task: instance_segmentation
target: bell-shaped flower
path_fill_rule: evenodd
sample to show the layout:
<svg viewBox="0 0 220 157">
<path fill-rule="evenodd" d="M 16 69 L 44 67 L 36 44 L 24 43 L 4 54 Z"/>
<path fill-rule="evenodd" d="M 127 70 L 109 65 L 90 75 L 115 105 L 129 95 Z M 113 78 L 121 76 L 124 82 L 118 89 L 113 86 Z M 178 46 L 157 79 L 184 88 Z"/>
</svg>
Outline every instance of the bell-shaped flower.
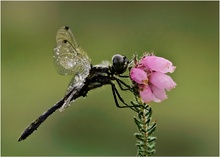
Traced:
<svg viewBox="0 0 220 157">
<path fill-rule="evenodd" d="M 130 76 L 132 80 L 139 84 L 147 84 L 148 82 L 148 78 L 147 74 L 143 69 L 137 68 L 132 68 L 130 72 Z"/>
<path fill-rule="evenodd" d="M 153 56 L 144 56 L 140 62 L 140 64 L 141 64 L 148 68 L 152 71 L 157 71 L 162 73 L 166 73 L 168 72 L 172 73 L 175 69 L 177 67 L 173 66 L 172 62 L 171 62 L 168 60 L 161 57 Z"/>
<path fill-rule="evenodd" d="M 135 67 L 131 68 L 130 73 L 130 78 L 135 82 L 137 87 L 139 91 L 140 96 L 143 101 L 143 102 L 148 103 L 152 101 L 156 102 L 160 102 L 166 99 L 167 99 L 166 90 L 170 90 L 173 88 L 175 88 L 176 84 L 172 79 L 172 78 L 165 73 L 169 72 L 172 73 L 175 69 L 176 68 L 170 61 L 165 59 L 161 57 L 145 55 L 139 62 L 136 62 Z"/>
<path fill-rule="evenodd" d="M 176 84 L 172 79 L 171 77 L 163 73 L 159 72 L 152 72 L 150 76 L 150 83 L 151 83 L 155 86 L 161 89 L 165 89 L 169 91 L 170 90 L 176 86 Z"/>
<path fill-rule="evenodd" d="M 167 97 L 166 93 L 164 89 L 161 89 L 153 85 L 151 85 L 151 89 L 153 94 L 156 98 L 160 100 L 159 102 L 163 101 L 163 100 L 167 99 Z M 156 100 L 155 102 L 157 102 Z"/>
<path fill-rule="evenodd" d="M 141 90 L 140 91 L 140 96 L 143 101 L 143 102 L 148 103 L 152 101 L 156 102 L 160 102 L 160 100 L 156 98 L 154 94 L 153 94 L 151 89 L 150 86 L 146 86 Z"/>
</svg>

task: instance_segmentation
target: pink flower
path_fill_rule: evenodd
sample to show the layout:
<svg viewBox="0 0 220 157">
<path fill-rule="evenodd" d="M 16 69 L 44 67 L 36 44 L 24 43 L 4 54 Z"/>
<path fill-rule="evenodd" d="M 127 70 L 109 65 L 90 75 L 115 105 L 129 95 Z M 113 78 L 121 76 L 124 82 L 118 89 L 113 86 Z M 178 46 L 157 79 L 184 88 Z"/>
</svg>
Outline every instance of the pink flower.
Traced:
<svg viewBox="0 0 220 157">
<path fill-rule="evenodd" d="M 135 67 L 131 68 L 130 73 L 130 78 L 138 85 L 136 85 L 139 91 L 140 96 L 143 101 L 143 102 L 148 103 L 152 101 L 156 102 L 160 102 L 166 99 L 167 99 L 166 90 L 168 91 L 172 89 L 173 88 L 175 88 L 176 84 L 172 79 L 171 77 L 165 74 L 165 73 L 169 72 L 172 73 L 175 69 L 176 68 L 170 61 L 165 59 L 161 57 L 145 55 L 140 61 L 136 63 Z"/>
<path fill-rule="evenodd" d="M 167 97 L 166 93 L 164 89 L 161 89 L 153 85 L 150 85 L 150 86 L 152 90 L 152 92 L 156 98 L 160 100 L 159 102 L 163 101 L 163 100 L 167 99 Z"/>
<path fill-rule="evenodd" d="M 160 99 L 157 99 L 153 93 L 150 87 L 151 86 L 146 86 L 143 88 L 144 89 L 140 91 L 140 96 L 144 102 L 150 102 L 151 101 L 160 102 Z"/>
<path fill-rule="evenodd" d="M 130 72 L 131 79 L 135 81 L 136 83 L 141 84 L 147 84 L 148 80 L 147 74 L 143 69 L 137 68 L 132 68 Z"/>
<path fill-rule="evenodd" d="M 149 68 L 149 70 L 153 71 L 157 71 L 162 73 L 166 73 L 168 72 L 172 73 L 175 69 L 176 67 L 172 65 L 172 62 L 161 57 L 153 56 L 144 56 L 140 62 L 140 64 L 143 64 L 144 66 Z"/>
<path fill-rule="evenodd" d="M 171 77 L 163 73 L 159 72 L 152 72 L 150 76 L 150 83 L 151 83 L 155 86 L 161 89 L 165 89 L 169 91 L 170 90 L 176 86 L 176 84 L 172 79 Z"/>
</svg>

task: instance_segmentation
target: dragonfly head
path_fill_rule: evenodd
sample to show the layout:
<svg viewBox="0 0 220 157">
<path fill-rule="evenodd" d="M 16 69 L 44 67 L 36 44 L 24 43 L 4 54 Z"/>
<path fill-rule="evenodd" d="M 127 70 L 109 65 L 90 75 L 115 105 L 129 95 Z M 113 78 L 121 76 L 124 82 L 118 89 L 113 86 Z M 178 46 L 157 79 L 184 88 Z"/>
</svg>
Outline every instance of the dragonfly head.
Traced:
<svg viewBox="0 0 220 157">
<path fill-rule="evenodd" d="M 112 65 L 113 63 L 112 67 L 115 74 L 121 74 L 125 72 L 127 68 L 129 62 L 127 58 L 125 57 L 127 56 L 123 56 L 119 54 L 117 54 L 113 56 L 112 59 Z"/>
</svg>

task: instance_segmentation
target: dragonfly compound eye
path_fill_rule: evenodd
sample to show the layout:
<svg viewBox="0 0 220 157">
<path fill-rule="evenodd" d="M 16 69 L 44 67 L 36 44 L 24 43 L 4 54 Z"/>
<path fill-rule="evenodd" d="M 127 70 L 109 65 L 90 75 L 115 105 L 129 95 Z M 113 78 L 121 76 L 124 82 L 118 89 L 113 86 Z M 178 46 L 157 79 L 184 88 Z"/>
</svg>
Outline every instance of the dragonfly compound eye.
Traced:
<svg viewBox="0 0 220 157">
<path fill-rule="evenodd" d="M 128 64 L 128 59 L 124 56 L 117 54 L 112 57 L 113 68 L 116 74 L 120 74 L 124 73 L 127 68 Z"/>
</svg>

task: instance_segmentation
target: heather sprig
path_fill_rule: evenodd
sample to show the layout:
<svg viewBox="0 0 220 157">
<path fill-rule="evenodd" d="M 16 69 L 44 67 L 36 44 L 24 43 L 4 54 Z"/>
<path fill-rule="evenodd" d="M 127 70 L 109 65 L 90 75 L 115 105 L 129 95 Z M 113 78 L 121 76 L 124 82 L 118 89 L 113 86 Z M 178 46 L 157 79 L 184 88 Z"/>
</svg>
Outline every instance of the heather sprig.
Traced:
<svg viewBox="0 0 220 157">
<path fill-rule="evenodd" d="M 167 73 L 173 73 L 176 68 L 170 61 L 161 57 L 158 57 L 151 54 L 145 54 L 138 62 L 137 56 L 134 57 L 134 66 L 130 68 L 130 76 L 132 83 L 133 87 L 133 91 L 135 98 L 135 102 L 131 102 L 135 107 L 138 116 L 133 118 L 137 126 L 139 132 L 134 134 L 137 139 L 136 147 L 138 147 L 137 154 L 139 156 L 149 156 L 153 155 L 156 151 L 155 144 L 156 146 L 156 138 L 153 134 L 156 129 L 156 121 L 152 121 L 152 109 L 150 105 L 149 105 L 152 101 L 157 103 L 161 102 L 167 98 L 166 92 L 176 87 L 176 83 L 172 79 Z"/>
</svg>

